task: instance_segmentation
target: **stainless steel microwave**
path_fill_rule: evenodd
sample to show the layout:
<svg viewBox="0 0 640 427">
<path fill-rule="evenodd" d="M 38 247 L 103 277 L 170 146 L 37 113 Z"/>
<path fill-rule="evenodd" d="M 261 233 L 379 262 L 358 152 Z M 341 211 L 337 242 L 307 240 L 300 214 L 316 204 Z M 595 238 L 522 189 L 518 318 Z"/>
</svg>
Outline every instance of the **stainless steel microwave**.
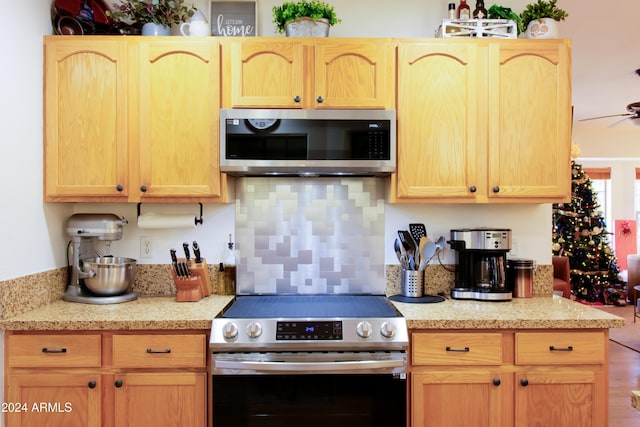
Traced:
<svg viewBox="0 0 640 427">
<path fill-rule="evenodd" d="M 392 110 L 302 110 L 280 109 L 223 109 L 220 113 L 220 159 L 221 171 L 233 175 L 247 176 L 266 175 L 288 175 L 311 176 L 340 175 L 375 176 L 386 175 L 396 170 L 396 112 Z"/>
</svg>

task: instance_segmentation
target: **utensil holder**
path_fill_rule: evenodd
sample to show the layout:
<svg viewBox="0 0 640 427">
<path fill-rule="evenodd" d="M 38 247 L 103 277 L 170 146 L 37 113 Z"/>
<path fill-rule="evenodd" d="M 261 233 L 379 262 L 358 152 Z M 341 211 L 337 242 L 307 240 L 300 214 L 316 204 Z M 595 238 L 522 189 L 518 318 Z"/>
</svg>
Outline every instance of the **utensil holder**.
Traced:
<svg viewBox="0 0 640 427">
<path fill-rule="evenodd" d="M 176 301 L 181 302 L 193 302 L 198 301 L 204 297 L 212 294 L 212 288 L 208 268 L 205 260 L 196 264 L 194 260 L 188 260 L 191 276 L 186 278 L 177 275 L 173 266 L 170 267 L 171 274 L 176 287 Z M 188 261 L 184 258 L 177 261 Z"/>
<path fill-rule="evenodd" d="M 408 297 L 422 297 L 423 293 L 424 271 L 414 270 L 407 270 L 403 269 L 401 272 L 401 295 Z"/>
</svg>

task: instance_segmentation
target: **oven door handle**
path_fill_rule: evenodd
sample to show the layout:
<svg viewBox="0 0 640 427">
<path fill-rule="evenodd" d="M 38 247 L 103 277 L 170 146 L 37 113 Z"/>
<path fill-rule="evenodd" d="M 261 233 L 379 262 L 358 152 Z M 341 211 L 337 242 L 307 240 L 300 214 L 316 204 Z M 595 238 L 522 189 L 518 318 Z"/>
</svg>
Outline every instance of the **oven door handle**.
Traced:
<svg viewBox="0 0 640 427">
<path fill-rule="evenodd" d="M 311 371 L 316 372 L 350 372 L 384 370 L 392 370 L 395 368 L 404 368 L 405 364 L 404 360 L 374 360 L 318 362 L 300 362 L 278 361 L 243 361 L 215 360 L 215 368 L 241 371 L 270 372 L 298 372 L 302 373 Z"/>
</svg>

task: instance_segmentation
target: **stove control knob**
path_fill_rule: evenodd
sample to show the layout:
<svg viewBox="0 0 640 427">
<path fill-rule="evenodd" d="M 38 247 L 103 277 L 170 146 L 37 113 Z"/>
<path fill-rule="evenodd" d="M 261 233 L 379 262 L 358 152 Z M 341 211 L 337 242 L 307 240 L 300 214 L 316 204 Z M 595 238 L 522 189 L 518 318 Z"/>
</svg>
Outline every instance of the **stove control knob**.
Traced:
<svg viewBox="0 0 640 427">
<path fill-rule="evenodd" d="M 247 335 L 251 338 L 257 338 L 261 335 L 262 331 L 262 327 L 261 326 L 258 322 L 252 321 L 247 325 L 246 329 Z"/>
<path fill-rule="evenodd" d="M 384 322 L 381 327 L 381 334 L 386 338 L 392 338 L 395 336 L 396 328 L 394 324 L 388 322 Z"/>
<path fill-rule="evenodd" d="M 228 340 L 236 338 L 238 334 L 238 329 L 236 325 L 232 322 L 228 322 L 223 326 L 222 331 L 224 338 Z"/>
<path fill-rule="evenodd" d="M 357 334 L 362 338 L 369 338 L 371 334 L 372 326 L 369 322 L 365 321 L 362 321 L 357 324 Z"/>
</svg>

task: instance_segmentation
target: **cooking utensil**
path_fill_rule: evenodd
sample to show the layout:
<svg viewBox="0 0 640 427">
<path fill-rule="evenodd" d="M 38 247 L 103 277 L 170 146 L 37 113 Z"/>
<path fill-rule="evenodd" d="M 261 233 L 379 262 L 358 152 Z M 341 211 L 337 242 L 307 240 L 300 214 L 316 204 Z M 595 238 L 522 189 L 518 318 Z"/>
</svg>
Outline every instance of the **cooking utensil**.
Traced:
<svg viewBox="0 0 640 427">
<path fill-rule="evenodd" d="M 401 265 L 403 269 L 409 269 L 409 265 L 408 258 L 406 251 L 404 247 L 405 246 L 400 243 L 399 239 L 396 239 L 397 245 L 398 250 L 400 251 L 400 255 L 399 260 Z"/>
<path fill-rule="evenodd" d="M 413 238 L 416 243 L 419 243 L 422 237 L 426 237 L 427 233 L 425 225 L 420 223 L 412 223 L 410 224 L 409 225 L 409 230 Z"/>
<path fill-rule="evenodd" d="M 190 260 L 190 256 L 189 245 L 187 242 L 184 242 L 183 245 L 183 247 L 185 255 L 186 260 L 188 261 Z"/>
<path fill-rule="evenodd" d="M 415 270 L 415 259 L 416 245 L 411 235 L 408 231 L 404 230 L 399 230 L 398 233 L 402 246 L 405 250 L 407 257 L 408 265 L 408 269 Z"/>
<path fill-rule="evenodd" d="M 172 248 L 171 250 L 170 248 L 170 254 L 172 262 L 173 267 L 176 274 L 177 275 L 178 275 L 179 277 L 180 273 L 178 269 L 178 265 L 176 253 L 176 250 Z"/>
<path fill-rule="evenodd" d="M 435 254 L 436 250 L 436 244 L 427 237 L 425 237 L 421 252 L 421 261 L 417 270 L 421 271 L 425 269 L 427 264 L 430 260 Z"/>
<path fill-rule="evenodd" d="M 394 241 L 394 250 L 396 254 L 398 260 L 402 265 L 403 261 L 402 256 L 401 244 L 398 238 L 397 237 Z"/>
<path fill-rule="evenodd" d="M 195 263 L 202 263 L 203 259 L 201 257 L 200 249 L 198 244 L 197 241 L 193 241 L 192 245 L 194 253 L 195 261 Z"/>
<path fill-rule="evenodd" d="M 101 257 L 97 258 L 82 259 L 83 271 L 91 277 L 84 277 L 85 286 L 94 294 L 102 296 L 113 296 L 122 294 L 127 291 L 128 287 L 132 283 L 137 271 L 137 264 L 135 259 L 120 257 Z"/>
</svg>

